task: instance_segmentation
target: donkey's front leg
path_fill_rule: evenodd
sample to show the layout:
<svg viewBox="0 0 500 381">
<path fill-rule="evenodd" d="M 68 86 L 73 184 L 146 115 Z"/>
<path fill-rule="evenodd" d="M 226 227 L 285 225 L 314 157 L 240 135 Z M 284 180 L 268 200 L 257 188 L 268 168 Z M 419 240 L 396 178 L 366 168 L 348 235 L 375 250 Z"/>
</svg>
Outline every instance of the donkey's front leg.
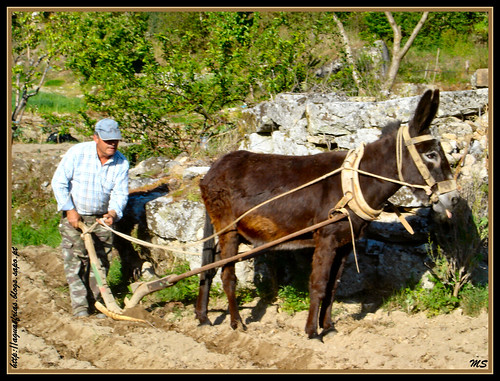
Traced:
<svg viewBox="0 0 500 381">
<path fill-rule="evenodd" d="M 309 338 L 318 338 L 317 330 L 318 326 L 318 314 L 320 306 L 325 297 L 331 269 L 333 261 L 335 257 L 336 251 L 331 249 L 328 244 L 327 246 L 318 245 L 313 255 L 312 270 L 310 278 L 309 291 L 310 289 L 310 305 L 309 312 L 306 324 L 305 331 Z"/>
<path fill-rule="evenodd" d="M 342 275 L 346 259 L 353 245 L 347 245 L 337 250 L 327 285 L 325 296 L 321 305 L 321 309 L 319 315 L 319 326 L 324 329 L 320 335 L 324 336 L 328 333 L 334 330 L 334 328 L 331 317 L 331 311 L 337 288 L 340 282 L 340 279 Z"/>
</svg>

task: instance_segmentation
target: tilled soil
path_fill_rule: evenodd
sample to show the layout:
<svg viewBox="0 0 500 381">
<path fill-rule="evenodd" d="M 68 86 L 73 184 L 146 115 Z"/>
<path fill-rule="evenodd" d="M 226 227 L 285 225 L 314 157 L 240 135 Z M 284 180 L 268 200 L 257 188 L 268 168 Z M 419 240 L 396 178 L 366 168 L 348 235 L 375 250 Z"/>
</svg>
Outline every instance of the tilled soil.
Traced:
<svg viewBox="0 0 500 381">
<path fill-rule="evenodd" d="M 303 330 L 307 314 L 303 311 L 292 316 L 278 310 L 277 305 L 264 305 L 258 301 L 241 306 L 240 310 L 247 327 L 246 331 L 232 330 L 229 326 L 225 302 L 221 300 L 210 307 L 209 316 L 214 325 L 198 327 L 192 306 L 169 304 L 149 312 L 143 304 L 132 310 L 134 316 L 144 318 L 149 323 L 127 322 L 91 317 L 75 319 L 72 315 L 60 250 L 42 246 L 19 249 L 17 258 L 19 269 L 16 277 L 19 287 L 16 300 L 18 307 L 17 369 L 9 369 L 13 372 L 44 371 L 52 372 L 67 370 L 109 372 L 126 371 L 191 372 L 221 372 L 251 370 L 264 372 L 367 371 L 467 370 L 478 371 L 491 369 L 492 363 L 489 354 L 488 313 L 483 313 L 475 318 L 463 315 L 460 311 L 428 319 L 424 314 L 410 315 L 403 312 L 389 312 L 379 309 L 374 313 L 362 314 L 357 304 L 338 303 L 334 308 L 336 331 L 324 337 L 324 342 L 308 340 Z M 488 368 L 471 367 L 473 359 L 477 366 L 481 360 L 489 360 Z"/>
</svg>

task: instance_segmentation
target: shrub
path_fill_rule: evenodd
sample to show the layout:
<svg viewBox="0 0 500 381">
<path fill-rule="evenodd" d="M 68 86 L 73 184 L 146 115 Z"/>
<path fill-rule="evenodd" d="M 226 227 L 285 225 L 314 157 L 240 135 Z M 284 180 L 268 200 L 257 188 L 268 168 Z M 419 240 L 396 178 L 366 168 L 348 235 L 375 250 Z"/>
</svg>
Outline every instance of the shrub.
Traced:
<svg viewBox="0 0 500 381">
<path fill-rule="evenodd" d="M 308 292 L 297 288 L 292 285 L 286 285 L 281 287 L 278 292 L 278 303 L 281 309 L 291 315 L 296 312 L 301 311 L 308 310 L 309 308 L 310 301 Z"/>
</svg>

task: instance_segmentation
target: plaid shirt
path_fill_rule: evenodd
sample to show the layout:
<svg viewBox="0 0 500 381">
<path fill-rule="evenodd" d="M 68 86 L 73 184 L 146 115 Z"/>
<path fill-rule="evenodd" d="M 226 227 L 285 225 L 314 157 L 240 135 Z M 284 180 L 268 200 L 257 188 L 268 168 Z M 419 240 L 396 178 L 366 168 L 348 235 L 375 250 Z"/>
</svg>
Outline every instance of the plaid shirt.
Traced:
<svg viewBox="0 0 500 381">
<path fill-rule="evenodd" d="M 115 210 L 119 219 L 121 218 L 128 199 L 128 175 L 129 163 L 121 153 L 117 151 L 103 166 L 100 161 L 96 149 L 96 143 L 92 141 L 78 144 L 70 148 L 62 159 L 55 172 L 51 183 L 58 206 L 58 210 L 64 211 L 74 209 L 81 215 L 105 214 L 110 210 Z"/>
</svg>

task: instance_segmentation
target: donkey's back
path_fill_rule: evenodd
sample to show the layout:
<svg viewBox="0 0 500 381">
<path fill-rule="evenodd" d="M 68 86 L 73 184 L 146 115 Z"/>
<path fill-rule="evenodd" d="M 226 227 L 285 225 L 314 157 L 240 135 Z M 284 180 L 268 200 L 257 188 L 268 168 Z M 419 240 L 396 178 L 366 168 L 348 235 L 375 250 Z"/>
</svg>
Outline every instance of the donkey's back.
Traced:
<svg viewBox="0 0 500 381">
<path fill-rule="evenodd" d="M 225 155 L 216 162 L 200 182 L 201 193 L 208 213 L 217 231 L 224 227 L 255 206 L 320 177 L 340 167 L 345 157 L 346 152 L 330 152 L 307 156 L 293 156 L 262 154 L 245 151 L 236 151 Z M 239 222 L 237 229 L 246 239 L 255 244 L 274 239 L 301 229 L 327 216 L 327 212 L 342 196 L 340 176 L 332 177 L 273 201 L 257 209 Z"/>
</svg>

